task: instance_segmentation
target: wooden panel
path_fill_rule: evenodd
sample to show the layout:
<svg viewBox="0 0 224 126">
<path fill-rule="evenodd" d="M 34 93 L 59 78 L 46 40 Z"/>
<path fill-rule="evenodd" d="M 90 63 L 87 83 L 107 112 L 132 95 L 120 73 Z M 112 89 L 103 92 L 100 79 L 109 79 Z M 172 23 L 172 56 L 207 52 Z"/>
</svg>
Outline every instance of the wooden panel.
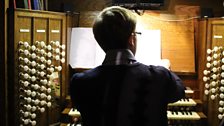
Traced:
<svg viewBox="0 0 224 126">
<path fill-rule="evenodd" d="M 17 22 L 19 23 L 17 24 L 25 24 L 23 25 L 17 25 L 19 26 L 15 28 L 15 31 L 19 34 L 16 34 L 16 40 L 27 41 L 27 42 L 31 42 L 31 36 L 32 32 L 31 21 L 32 19 L 28 17 L 26 18 L 18 16 Z"/>
<path fill-rule="evenodd" d="M 48 29 L 47 25 L 48 25 L 47 19 L 43 18 L 41 18 L 35 17 L 37 18 L 33 18 L 33 23 L 32 21 L 33 25 L 33 30 L 32 28 L 33 32 L 33 41 L 32 39 L 33 44 L 37 45 L 36 42 L 37 41 L 42 42 L 40 41 L 46 42 L 47 40 L 47 35 Z"/>
<path fill-rule="evenodd" d="M 204 77 L 203 72 L 204 68 L 205 70 L 206 56 L 206 48 L 207 44 L 205 43 L 207 43 L 206 39 L 207 33 L 207 20 L 205 19 L 201 20 L 199 20 L 199 25 L 198 27 L 199 39 L 197 43 L 197 57 L 198 61 L 197 59 L 198 77 L 198 82 L 199 90 L 201 91 L 200 94 L 200 99 L 203 99 L 204 93 L 204 88 L 203 75 Z"/>
<path fill-rule="evenodd" d="M 178 15 L 182 15 L 195 16 L 199 16 L 200 15 L 199 11 L 200 13 L 200 7 L 199 6 L 195 6 L 183 5 L 176 5 L 174 9 L 175 9 L 175 14 Z"/>
<path fill-rule="evenodd" d="M 224 31 L 223 33 L 224 29 L 224 24 L 213 24 L 212 29 L 212 37 L 211 35 L 212 39 L 212 43 L 213 47 L 216 46 L 224 46 Z"/>
<path fill-rule="evenodd" d="M 177 72 L 195 73 L 195 46 L 194 39 L 195 41 L 194 34 L 194 20 L 183 20 L 187 17 L 186 16 L 182 16 L 170 15 L 155 13 L 149 11 L 145 11 L 144 15 L 138 17 L 138 20 L 144 28 L 149 29 L 157 29 L 161 30 L 162 55 L 162 58 L 165 58 L 170 59 L 171 63 L 171 70 Z"/>
</svg>

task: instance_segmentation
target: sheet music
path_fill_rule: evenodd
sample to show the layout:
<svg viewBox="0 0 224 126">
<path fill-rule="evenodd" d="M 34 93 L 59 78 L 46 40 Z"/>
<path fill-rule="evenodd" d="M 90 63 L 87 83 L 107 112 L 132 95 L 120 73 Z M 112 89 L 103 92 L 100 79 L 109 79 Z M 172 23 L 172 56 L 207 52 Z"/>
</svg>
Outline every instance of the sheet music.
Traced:
<svg viewBox="0 0 224 126">
<path fill-rule="evenodd" d="M 92 68 L 97 66 L 101 64 L 104 58 L 105 54 L 101 48 L 99 46 L 94 37 L 92 32 L 92 28 L 72 28 L 71 44 L 70 49 L 70 59 L 69 64 L 70 64 L 72 68 Z"/>
<path fill-rule="evenodd" d="M 136 57 L 137 61 L 138 61 L 147 65 L 160 65 L 161 59 L 161 35 L 160 30 L 141 30 L 142 35 L 137 35 L 137 49 L 135 57 Z"/>
<path fill-rule="evenodd" d="M 94 37 L 92 32 L 92 28 L 85 28 L 80 27 L 76 28 L 72 28 L 72 35 L 70 49 L 70 59 L 69 64 L 70 64 L 72 68 L 92 68 L 102 64 L 105 54 L 96 41 Z M 149 65 L 154 64 L 152 65 L 157 65 L 161 64 L 159 63 L 161 59 L 161 47 L 160 30 L 141 30 L 142 34 L 137 38 L 138 40 L 136 56 L 136 59 L 140 62 Z"/>
</svg>

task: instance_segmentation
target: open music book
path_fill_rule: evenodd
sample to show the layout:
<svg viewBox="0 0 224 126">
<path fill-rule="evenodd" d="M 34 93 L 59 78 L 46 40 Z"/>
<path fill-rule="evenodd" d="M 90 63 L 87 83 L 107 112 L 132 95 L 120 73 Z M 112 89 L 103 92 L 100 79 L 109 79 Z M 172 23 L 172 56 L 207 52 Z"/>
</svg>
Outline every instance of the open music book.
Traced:
<svg viewBox="0 0 224 126">
<path fill-rule="evenodd" d="M 105 55 L 104 51 L 102 50 L 96 41 L 94 37 L 92 32 L 92 28 L 88 28 L 79 27 L 75 28 L 72 28 L 72 33 L 70 49 L 70 55 L 69 60 L 70 58 L 69 64 L 70 64 L 72 68 L 93 68 L 99 65 L 101 65 L 104 59 Z M 135 57 L 136 57 L 137 61 L 143 63 L 147 65 L 160 65 L 161 61 L 161 43 L 160 30 L 143 30 L 139 32 L 143 33 L 137 38 L 137 49 Z"/>
</svg>

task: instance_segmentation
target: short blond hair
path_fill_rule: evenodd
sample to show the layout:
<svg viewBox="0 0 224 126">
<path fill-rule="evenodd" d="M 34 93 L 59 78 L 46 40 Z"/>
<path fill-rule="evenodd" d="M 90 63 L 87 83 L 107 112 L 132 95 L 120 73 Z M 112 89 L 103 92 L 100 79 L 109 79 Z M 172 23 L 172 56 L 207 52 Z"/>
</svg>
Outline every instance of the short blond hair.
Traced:
<svg viewBox="0 0 224 126">
<path fill-rule="evenodd" d="M 135 31 L 136 25 L 136 18 L 134 14 L 129 10 L 125 8 L 118 6 L 112 6 L 106 8 L 102 11 L 100 13 L 95 20 L 94 24 L 93 25 L 93 33 L 96 40 L 101 47 L 105 52 L 112 49 L 122 49 L 127 48 L 128 44 L 128 40 L 131 34 Z"/>
</svg>

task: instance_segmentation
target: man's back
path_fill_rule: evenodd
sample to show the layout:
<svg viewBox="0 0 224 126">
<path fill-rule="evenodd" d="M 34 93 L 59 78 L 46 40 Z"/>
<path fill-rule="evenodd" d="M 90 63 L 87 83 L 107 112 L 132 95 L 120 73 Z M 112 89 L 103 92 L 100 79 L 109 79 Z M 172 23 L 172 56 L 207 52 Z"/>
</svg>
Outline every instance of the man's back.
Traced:
<svg viewBox="0 0 224 126">
<path fill-rule="evenodd" d="M 140 63 L 133 63 L 135 64 L 121 65 L 103 65 L 91 70 L 87 71 L 84 73 L 75 74 L 72 79 L 71 86 L 71 97 L 75 106 L 80 111 L 83 120 L 84 126 L 137 126 L 167 126 L 167 117 L 166 113 L 167 107 L 167 103 L 176 101 L 183 97 L 184 97 L 184 88 L 180 80 L 174 75 L 164 67 L 147 66 Z"/>
</svg>

